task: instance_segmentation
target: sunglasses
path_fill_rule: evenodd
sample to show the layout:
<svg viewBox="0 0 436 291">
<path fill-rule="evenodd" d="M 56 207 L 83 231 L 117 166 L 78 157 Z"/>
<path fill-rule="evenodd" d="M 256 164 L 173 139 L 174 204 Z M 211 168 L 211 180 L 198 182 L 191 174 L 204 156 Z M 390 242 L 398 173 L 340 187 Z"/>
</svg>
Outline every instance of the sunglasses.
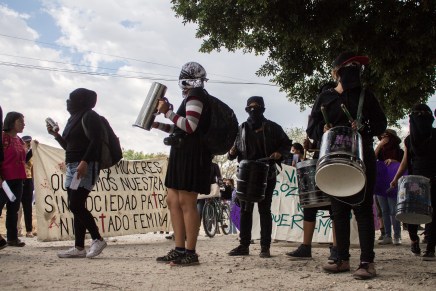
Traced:
<svg viewBox="0 0 436 291">
<path fill-rule="evenodd" d="M 425 115 L 430 115 L 431 117 L 432 113 L 433 112 L 425 111 L 410 111 L 412 112 L 408 115 L 420 116 Z"/>
<path fill-rule="evenodd" d="M 245 111 L 248 113 L 254 110 L 262 108 L 261 106 L 255 105 L 253 106 L 249 106 L 245 107 Z"/>
</svg>

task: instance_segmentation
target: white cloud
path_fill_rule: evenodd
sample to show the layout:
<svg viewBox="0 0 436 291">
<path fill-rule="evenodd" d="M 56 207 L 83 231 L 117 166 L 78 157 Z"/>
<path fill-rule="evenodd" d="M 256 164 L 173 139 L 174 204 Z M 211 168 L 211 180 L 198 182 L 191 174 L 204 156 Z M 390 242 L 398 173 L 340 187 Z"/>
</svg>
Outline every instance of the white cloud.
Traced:
<svg viewBox="0 0 436 291">
<path fill-rule="evenodd" d="M 267 83 L 269 79 L 256 77 L 255 72 L 265 62 L 265 57 L 238 53 L 217 52 L 202 54 L 198 52 L 201 40 L 195 38 L 195 25 L 191 24 L 183 25 L 181 18 L 176 18 L 168 1 L 150 0 L 122 1 L 112 0 L 100 1 L 78 0 L 72 1 L 62 0 L 44 1 L 43 9 L 53 17 L 61 36 L 52 42 L 71 48 L 67 50 L 63 47 L 50 47 L 38 43 L 3 37 L 0 45 L 0 61 L 81 70 L 86 69 L 72 66 L 25 59 L 8 57 L 1 54 L 6 54 L 55 61 L 105 67 L 116 65 L 119 71 L 111 72 L 126 75 L 135 75 L 131 72 L 143 72 L 142 75 L 151 74 L 169 75 L 167 78 L 177 79 L 180 68 L 186 61 L 197 61 L 205 67 L 211 80 L 246 81 Z M 2 66 L 0 88 L 2 95 L 0 102 L 4 112 L 11 111 L 19 111 L 25 115 L 26 125 L 24 134 L 29 134 L 45 143 L 57 145 L 46 132 L 44 119 L 49 116 L 59 122 L 62 129 L 65 125 L 68 117 L 65 107 L 65 101 L 69 93 L 77 87 L 84 87 L 95 90 L 98 94 L 98 101 L 96 111 L 107 117 L 126 148 L 147 152 L 159 152 L 169 150 L 162 142 L 165 134 L 157 131 L 148 132 L 131 126 L 135 121 L 152 81 L 135 79 L 105 77 L 44 71 Z M 301 113 L 297 105 L 289 102 L 277 87 L 253 85 L 231 85 L 208 83 L 205 87 L 211 94 L 220 98 L 233 107 L 241 123 L 247 117 L 244 111 L 246 99 L 254 95 L 264 96 L 267 109 L 265 115 L 285 128 L 293 126 L 306 126 L 308 112 Z M 0 6 L 0 33 L 12 36 L 38 41 L 38 36 L 45 33 L 41 27 L 39 32 L 29 25 L 32 14 L 26 15 Z M 175 81 L 159 81 L 168 87 L 167 95 L 172 103 L 177 107 L 181 101 L 180 90 Z M 147 62 L 119 59 L 112 56 L 122 56 Z M 151 63 L 167 65 L 162 66 Z"/>
</svg>

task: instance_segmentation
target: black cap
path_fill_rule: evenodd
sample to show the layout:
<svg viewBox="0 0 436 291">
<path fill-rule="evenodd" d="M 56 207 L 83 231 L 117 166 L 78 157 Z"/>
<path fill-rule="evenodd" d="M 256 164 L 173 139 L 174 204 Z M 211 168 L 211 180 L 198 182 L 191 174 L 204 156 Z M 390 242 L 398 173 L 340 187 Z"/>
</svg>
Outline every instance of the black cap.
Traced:
<svg viewBox="0 0 436 291">
<path fill-rule="evenodd" d="M 365 65 L 369 63 L 369 57 L 367 56 L 360 56 L 357 54 L 353 52 L 343 52 L 334 60 L 332 64 L 333 68 L 340 67 L 344 65 L 353 61 L 356 61 L 363 65 Z"/>
<path fill-rule="evenodd" d="M 259 96 L 253 96 L 249 98 L 248 98 L 246 107 L 247 106 L 248 106 L 252 103 L 254 102 L 258 104 L 259 105 L 264 108 L 265 106 L 264 102 L 263 97 Z"/>
</svg>

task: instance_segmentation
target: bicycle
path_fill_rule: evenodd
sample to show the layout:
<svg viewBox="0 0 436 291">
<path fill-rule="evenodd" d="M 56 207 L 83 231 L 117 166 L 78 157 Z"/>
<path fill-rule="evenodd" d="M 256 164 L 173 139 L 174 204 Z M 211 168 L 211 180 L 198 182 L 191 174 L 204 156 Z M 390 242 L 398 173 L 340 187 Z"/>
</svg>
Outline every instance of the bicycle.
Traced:
<svg viewBox="0 0 436 291">
<path fill-rule="evenodd" d="M 230 232 L 230 207 L 228 203 L 217 197 L 207 199 L 204 206 L 202 215 L 203 227 L 206 234 L 210 238 L 214 237 L 217 232 L 219 223 L 223 234 L 228 235 Z"/>
</svg>

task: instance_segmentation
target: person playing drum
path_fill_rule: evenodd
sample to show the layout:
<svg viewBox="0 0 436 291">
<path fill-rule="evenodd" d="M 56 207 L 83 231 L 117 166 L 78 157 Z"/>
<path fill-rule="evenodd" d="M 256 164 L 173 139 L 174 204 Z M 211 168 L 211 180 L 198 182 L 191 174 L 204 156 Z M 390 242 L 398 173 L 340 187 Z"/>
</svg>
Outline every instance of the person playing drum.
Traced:
<svg viewBox="0 0 436 291">
<path fill-rule="evenodd" d="M 254 96 L 247 99 L 247 106 L 245 109 L 249 116 L 246 122 L 242 123 L 239 128 L 239 133 L 236 139 L 235 144 L 230 150 L 227 157 L 231 160 L 238 158 L 238 161 L 245 160 L 253 161 L 269 157 L 271 159 L 264 199 L 258 203 L 261 229 L 261 248 L 260 257 L 265 258 L 270 257 L 270 249 L 272 229 L 271 209 L 272 197 L 273 192 L 276 185 L 276 173 L 275 162 L 279 162 L 288 153 L 292 143 L 280 125 L 265 118 L 263 114 L 265 110 L 264 99 L 259 96 Z M 247 208 L 241 206 L 240 231 L 240 245 L 229 252 L 229 256 L 238 256 L 249 255 L 249 247 L 251 240 L 252 216 L 253 203 Z"/>
<path fill-rule="evenodd" d="M 433 207 L 432 218 L 432 222 L 429 228 L 428 241 L 426 250 L 421 258 L 426 261 L 432 261 L 436 260 L 435 256 L 436 234 L 436 211 L 434 210 L 436 203 L 436 130 L 432 125 L 434 120 L 431 109 L 426 104 L 418 104 L 413 107 L 409 116 L 410 122 L 410 135 L 405 140 L 405 152 L 400 166 L 391 184 L 392 189 L 398 185 L 398 180 L 407 168 L 410 174 L 423 176 L 430 179 L 431 203 Z M 411 250 L 414 254 L 419 256 L 421 252 L 419 245 L 419 238 L 417 234 L 418 229 L 418 225 L 408 224 L 409 235 L 412 243 Z"/>
<path fill-rule="evenodd" d="M 363 89 L 360 78 L 362 70 L 362 65 L 366 65 L 370 62 L 368 56 L 361 56 L 351 52 L 343 52 L 333 62 L 332 76 L 338 83 L 334 89 L 327 90 L 319 95 L 315 102 L 311 112 L 313 123 L 317 125 L 316 129 L 310 133 L 309 138 L 316 140 L 322 140 L 322 134 L 333 127 L 340 126 L 350 127 L 360 133 L 362 138 L 363 158 L 365 165 L 366 182 L 363 190 L 352 196 L 340 198 L 333 197 L 331 206 L 334 218 L 338 255 L 338 259 L 332 264 L 326 264 L 323 268 L 326 272 L 335 273 L 350 271 L 349 257 L 350 237 L 350 215 L 352 208 L 358 225 L 361 254 L 359 267 L 352 275 L 357 279 L 366 279 L 373 278 L 376 274 L 374 262 L 374 243 L 375 233 L 373 215 L 373 193 L 376 171 L 376 160 L 373 148 L 373 137 L 380 135 L 385 131 L 387 124 L 386 117 L 373 93 L 364 89 L 361 121 L 357 117 L 360 96 Z M 346 105 L 350 115 L 355 117 L 353 121 L 344 112 L 340 105 Z M 321 108 L 324 108 L 328 123 L 326 123 Z"/>
</svg>

